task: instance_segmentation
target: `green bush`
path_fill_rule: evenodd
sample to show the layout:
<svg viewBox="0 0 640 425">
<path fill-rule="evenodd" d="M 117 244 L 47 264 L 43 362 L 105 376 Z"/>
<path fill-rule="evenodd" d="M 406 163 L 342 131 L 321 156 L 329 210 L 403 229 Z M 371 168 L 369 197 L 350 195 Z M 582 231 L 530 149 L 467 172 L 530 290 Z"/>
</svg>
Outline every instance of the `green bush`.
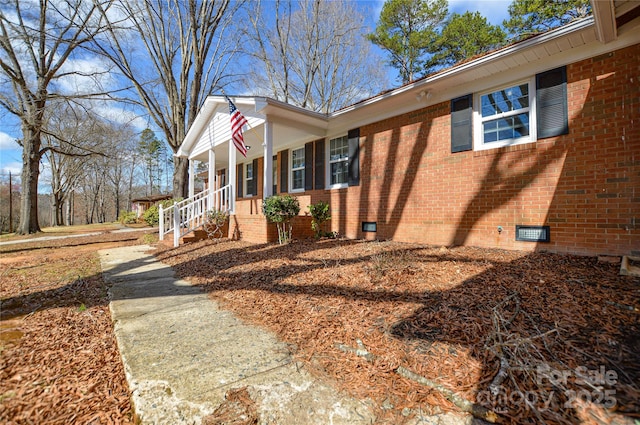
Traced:
<svg viewBox="0 0 640 425">
<path fill-rule="evenodd" d="M 172 199 L 160 201 L 159 204 L 162 205 L 163 209 L 165 209 L 183 200 L 183 198 L 172 198 Z"/>
<path fill-rule="evenodd" d="M 298 199 L 294 196 L 288 195 L 279 196 L 278 194 L 265 199 L 262 206 L 263 215 L 271 222 L 276 223 L 278 231 L 278 238 L 280 245 L 290 241 L 292 237 L 292 227 L 291 220 L 300 213 L 300 207 Z"/>
<path fill-rule="evenodd" d="M 159 224 L 159 207 L 156 205 L 152 205 L 154 206 L 149 207 L 144 213 L 142 217 L 145 222 L 150 226 L 155 226 Z"/>
<path fill-rule="evenodd" d="M 137 222 L 137 216 L 136 212 L 123 210 L 119 212 L 118 221 L 122 224 L 133 224 Z"/>
<path fill-rule="evenodd" d="M 311 227 L 315 234 L 315 238 L 318 239 L 323 235 L 322 224 L 331 219 L 330 211 L 330 207 L 328 203 L 323 201 L 320 201 L 315 204 L 308 205 L 308 208 L 312 217 Z"/>
<path fill-rule="evenodd" d="M 160 204 L 152 206 L 146 210 L 142 217 L 145 222 L 150 226 L 155 226 L 159 224 L 159 205 L 162 205 L 163 209 L 167 208 L 182 200 L 182 198 L 173 198 L 175 199 L 165 200 L 158 203 Z"/>
</svg>

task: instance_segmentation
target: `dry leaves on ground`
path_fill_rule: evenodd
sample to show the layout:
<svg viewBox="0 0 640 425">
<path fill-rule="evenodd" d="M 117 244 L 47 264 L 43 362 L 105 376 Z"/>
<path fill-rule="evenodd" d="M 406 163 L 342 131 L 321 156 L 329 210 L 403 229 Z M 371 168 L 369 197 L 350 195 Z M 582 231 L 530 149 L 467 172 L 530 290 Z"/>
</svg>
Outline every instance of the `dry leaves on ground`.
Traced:
<svg viewBox="0 0 640 425">
<path fill-rule="evenodd" d="M 342 241 L 298 241 L 284 246 L 223 240 L 217 242 L 205 241 L 176 248 L 164 248 L 156 255 L 175 268 L 178 275 L 202 286 L 217 300 L 244 319 L 265 326 L 293 347 L 295 355 L 321 376 L 329 377 L 350 394 L 375 402 L 380 423 L 401 423 L 409 412 L 431 413 L 456 409 L 440 392 L 398 375 L 400 366 L 449 388 L 469 400 L 494 410 L 505 423 L 624 423 L 640 416 L 640 348 L 639 279 L 618 275 L 618 265 L 599 263 L 595 258 L 470 248 L 444 248 L 389 242 Z M 359 340 L 373 356 L 371 361 L 339 348 L 357 346 Z M 616 378 L 600 385 L 594 373 L 602 370 L 615 374 Z"/>
<path fill-rule="evenodd" d="M 117 246 L 138 244 L 141 232 L 121 234 L 106 233 L 97 236 L 49 241 L 40 241 L 0 247 L 1 258 L 0 287 L 1 305 L 0 340 L 0 423 L 9 424 L 133 424 L 129 393 L 108 307 L 107 287 L 102 277 L 96 250 Z"/>
</svg>

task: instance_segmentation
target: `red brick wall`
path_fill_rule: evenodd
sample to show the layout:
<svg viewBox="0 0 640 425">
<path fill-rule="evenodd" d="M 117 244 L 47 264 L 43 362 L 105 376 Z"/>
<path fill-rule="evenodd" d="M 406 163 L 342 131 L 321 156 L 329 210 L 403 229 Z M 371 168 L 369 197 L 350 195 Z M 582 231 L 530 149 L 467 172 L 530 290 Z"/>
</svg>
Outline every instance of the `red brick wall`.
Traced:
<svg viewBox="0 0 640 425">
<path fill-rule="evenodd" d="M 441 245 L 467 245 L 528 250 L 544 250 L 592 255 L 601 254 L 640 254 L 640 87 L 638 69 L 640 44 L 616 52 L 567 66 L 569 117 L 569 134 L 522 145 L 481 151 L 471 151 L 452 154 L 450 150 L 450 102 L 445 102 L 360 128 L 360 185 L 338 190 L 313 190 L 299 195 L 302 216 L 308 212 L 307 206 L 320 200 L 329 201 L 332 211 L 330 230 L 350 238 L 376 238 Z M 259 196 L 236 204 L 241 237 L 259 242 L 277 239 L 276 229 L 248 219 L 261 217 L 262 176 L 259 172 Z M 515 228 L 517 224 L 550 226 L 551 243 L 515 242 Z M 310 221 L 308 225 L 299 223 L 293 234 L 297 237 L 311 236 Z M 377 234 L 363 233 L 360 226 L 363 221 L 377 222 Z"/>
<path fill-rule="evenodd" d="M 258 158 L 258 169 L 254 170 L 254 174 L 257 178 L 258 190 L 258 195 L 250 197 L 245 196 L 236 201 L 236 213 L 230 219 L 229 237 L 237 239 L 241 239 L 256 243 L 275 242 L 279 239 L 275 223 L 268 223 L 262 212 L 263 176 L 263 158 Z M 298 197 L 300 202 L 301 208 L 300 215 L 293 220 L 293 227 L 292 234 L 295 239 L 299 239 L 313 237 L 313 233 L 311 229 L 311 218 L 308 214 L 309 196 L 302 194 Z"/>
<path fill-rule="evenodd" d="M 449 101 L 361 128 L 361 186 L 349 189 L 347 195 L 338 199 L 346 208 L 346 221 L 342 226 L 349 237 L 364 237 L 359 228 L 361 221 L 376 221 L 378 225 L 377 237 L 442 245 L 462 244 L 525 250 L 537 249 L 584 254 L 636 254 L 640 252 L 640 85 L 637 80 L 640 45 L 568 66 L 569 134 L 528 144 L 482 151 L 450 153 Z M 516 224 L 550 225 L 551 243 L 515 242 Z"/>
</svg>

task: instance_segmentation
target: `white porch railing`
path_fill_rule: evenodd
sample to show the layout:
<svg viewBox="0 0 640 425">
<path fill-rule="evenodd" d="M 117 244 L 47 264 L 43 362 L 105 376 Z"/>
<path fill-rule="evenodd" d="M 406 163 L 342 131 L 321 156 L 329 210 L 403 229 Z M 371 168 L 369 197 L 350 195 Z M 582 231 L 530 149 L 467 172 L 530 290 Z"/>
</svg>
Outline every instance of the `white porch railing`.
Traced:
<svg viewBox="0 0 640 425">
<path fill-rule="evenodd" d="M 174 240 L 174 247 L 179 246 L 179 239 L 186 234 L 203 226 L 206 219 L 206 213 L 211 210 L 216 210 L 224 212 L 229 212 L 233 211 L 232 187 L 230 184 L 214 191 L 205 190 L 193 196 L 164 209 L 160 205 L 159 212 L 159 239 L 164 241 L 164 236 L 173 232 Z"/>
</svg>

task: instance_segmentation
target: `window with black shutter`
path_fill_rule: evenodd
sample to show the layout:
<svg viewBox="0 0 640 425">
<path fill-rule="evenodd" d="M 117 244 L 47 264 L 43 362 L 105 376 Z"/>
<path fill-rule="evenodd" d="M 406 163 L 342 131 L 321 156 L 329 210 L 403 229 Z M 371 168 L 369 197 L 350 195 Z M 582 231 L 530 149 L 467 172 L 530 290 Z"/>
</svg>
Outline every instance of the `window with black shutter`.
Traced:
<svg viewBox="0 0 640 425">
<path fill-rule="evenodd" d="M 237 164 L 236 177 L 237 194 L 237 198 L 242 198 L 243 196 L 243 164 Z"/>
<path fill-rule="evenodd" d="M 313 157 L 313 142 L 305 143 L 304 152 L 304 169 L 305 167 L 304 176 L 304 190 L 312 190 L 314 181 L 313 176 L 313 166 L 314 162 Z"/>
<path fill-rule="evenodd" d="M 288 189 L 289 161 L 289 149 L 280 152 L 280 163 L 281 161 L 280 170 L 280 193 L 287 193 L 289 189 Z"/>
<path fill-rule="evenodd" d="M 348 161 L 348 186 L 358 186 L 360 182 L 359 169 L 359 156 L 360 128 L 357 129 L 349 130 L 347 137 L 348 137 L 348 152 L 349 156 Z"/>
<path fill-rule="evenodd" d="M 536 91 L 537 135 L 538 139 L 562 135 L 568 133 L 568 112 L 566 67 L 561 67 L 542 73 L 536 75 Z"/>
<path fill-rule="evenodd" d="M 325 162 L 324 153 L 324 148 L 325 142 L 321 139 L 315 142 L 315 148 L 314 163 L 315 167 L 314 180 L 314 189 L 324 189 L 325 185 L 325 170 L 324 166 Z"/>
<path fill-rule="evenodd" d="M 473 95 L 469 94 L 452 100 L 451 103 L 451 152 L 453 153 L 471 150 L 473 146 L 472 131 Z"/>
</svg>

